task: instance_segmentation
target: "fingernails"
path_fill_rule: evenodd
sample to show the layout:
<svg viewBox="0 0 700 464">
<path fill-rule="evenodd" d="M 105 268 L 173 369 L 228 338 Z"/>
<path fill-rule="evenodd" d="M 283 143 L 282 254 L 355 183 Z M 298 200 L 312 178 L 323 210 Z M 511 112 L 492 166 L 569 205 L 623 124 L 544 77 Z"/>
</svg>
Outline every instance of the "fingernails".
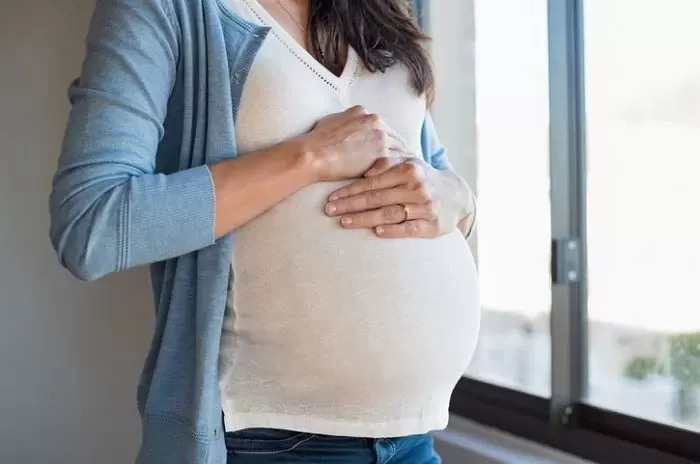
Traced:
<svg viewBox="0 0 700 464">
<path fill-rule="evenodd" d="M 344 217 L 341 219 L 341 223 L 346 226 L 347 226 L 351 225 L 353 221 L 352 218 L 348 217 Z"/>
<path fill-rule="evenodd" d="M 336 194 L 332 194 L 331 196 L 330 194 L 329 201 L 335 201 L 339 199 L 338 195 Z"/>
<path fill-rule="evenodd" d="M 336 212 L 337 208 L 333 205 L 329 204 L 326 207 L 326 211 L 328 214 L 332 214 Z"/>
<path fill-rule="evenodd" d="M 379 235 L 382 235 L 384 232 L 384 228 L 380 226 L 379 225 L 376 229 L 376 233 Z"/>
</svg>

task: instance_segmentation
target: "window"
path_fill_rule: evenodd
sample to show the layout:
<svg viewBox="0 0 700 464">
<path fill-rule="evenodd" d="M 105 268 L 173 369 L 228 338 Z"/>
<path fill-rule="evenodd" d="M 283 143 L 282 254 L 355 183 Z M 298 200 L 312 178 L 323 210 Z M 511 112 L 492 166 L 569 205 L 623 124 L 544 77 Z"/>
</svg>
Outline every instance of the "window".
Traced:
<svg viewBox="0 0 700 464">
<path fill-rule="evenodd" d="M 700 230 L 700 62 L 696 57 L 700 37 L 700 3 L 696 0 L 667 0 L 663 2 L 632 0 L 587 0 L 584 10 L 585 39 L 588 182 L 587 189 L 589 377 L 588 400 L 593 404 L 656 421 L 660 421 L 700 431 Z"/>
<path fill-rule="evenodd" d="M 433 38 L 431 46 L 437 77 L 437 98 L 432 110 L 443 142 L 449 149 L 452 163 L 479 193 L 479 221 L 473 248 L 479 266 L 483 311 L 480 341 L 468 372 L 470 376 L 548 397 L 550 386 L 550 342 L 549 332 L 550 290 L 549 255 L 550 249 L 548 115 L 549 107 L 547 77 L 547 0 L 476 0 L 452 2 L 444 7 L 430 9 L 427 22 Z M 502 14 L 504 7 L 511 12 L 507 15 Z"/>
<path fill-rule="evenodd" d="M 423 25 L 433 37 L 431 48 L 437 74 L 437 99 L 432 109 L 438 130 L 456 169 L 476 188 L 479 198 L 479 224 L 471 244 L 480 270 L 484 316 L 480 343 L 471 366 L 453 394 L 452 412 L 599 462 L 700 462 L 700 254 L 700 70 L 696 49 L 700 41 L 700 1 L 690 0 L 466 0 L 459 2 L 417 1 Z"/>
</svg>

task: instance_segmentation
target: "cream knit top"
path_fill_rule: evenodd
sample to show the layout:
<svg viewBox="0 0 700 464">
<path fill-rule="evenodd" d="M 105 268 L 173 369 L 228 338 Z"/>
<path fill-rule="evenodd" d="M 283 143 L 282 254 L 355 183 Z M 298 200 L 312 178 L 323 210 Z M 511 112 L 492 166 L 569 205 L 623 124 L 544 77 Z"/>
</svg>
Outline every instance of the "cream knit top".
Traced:
<svg viewBox="0 0 700 464">
<path fill-rule="evenodd" d="M 392 437 L 423 433 L 446 427 L 450 394 L 465 370 L 475 347 L 479 324 L 478 283 L 474 260 L 460 231 L 435 239 L 379 239 L 369 230 L 343 230 L 336 219 L 326 217 L 322 211 L 328 194 L 347 182 L 311 184 L 237 230 L 232 261 L 232 282 L 221 345 L 220 388 L 227 432 L 252 427 L 268 427 L 339 436 Z M 264 148 L 308 132 L 320 118 L 358 104 L 377 114 L 405 140 L 412 152 L 420 153 L 420 133 L 426 110 L 425 98 L 414 95 L 406 69 L 398 64 L 384 73 L 370 73 L 351 48 L 342 76 L 335 76 L 312 57 L 254 0 L 228 0 L 231 8 L 244 19 L 272 27 L 255 60 L 244 88 L 235 128 L 239 151 L 243 153 Z"/>
</svg>

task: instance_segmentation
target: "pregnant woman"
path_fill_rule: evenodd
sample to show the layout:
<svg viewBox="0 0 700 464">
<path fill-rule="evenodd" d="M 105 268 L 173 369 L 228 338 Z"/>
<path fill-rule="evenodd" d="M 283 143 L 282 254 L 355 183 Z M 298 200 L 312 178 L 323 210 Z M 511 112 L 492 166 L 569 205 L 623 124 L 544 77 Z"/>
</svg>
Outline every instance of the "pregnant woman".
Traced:
<svg viewBox="0 0 700 464">
<path fill-rule="evenodd" d="M 469 187 L 450 167 L 427 112 L 434 80 L 423 37 L 405 0 L 98 0 L 89 35 L 82 75 L 69 90 L 73 105 L 51 197 L 51 238 L 62 263 L 79 278 L 90 279 L 150 263 L 156 307 L 156 328 L 137 394 L 144 432 L 138 462 L 146 464 L 303 463 L 439 463 L 428 432 L 446 427 L 450 395 L 474 351 L 479 323 L 478 285 L 474 263 L 465 239 L 474 222 L 474 201 Z"/>
</svg>

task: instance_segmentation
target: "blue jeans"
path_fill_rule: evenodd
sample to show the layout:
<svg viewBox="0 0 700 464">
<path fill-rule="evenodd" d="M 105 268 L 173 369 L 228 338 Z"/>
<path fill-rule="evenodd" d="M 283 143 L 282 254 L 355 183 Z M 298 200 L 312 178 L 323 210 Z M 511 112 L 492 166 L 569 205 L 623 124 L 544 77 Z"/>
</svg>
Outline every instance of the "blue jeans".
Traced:
<svg viewBox="0 0 700 464">
<path fill-rule="evenodd" d="M 267 464 L 290 463 L 321 464 L 440 464 L 440 459 L 434 450 L 432 437 L 428 435 L 419 435 L 395 438 L 370 439 L 346 437 L 337 437 L 272 429 L 261 429 L 257 428 L 225 433 L 225 439 L 228 455 L 227 464 Z"/>
</svg>

